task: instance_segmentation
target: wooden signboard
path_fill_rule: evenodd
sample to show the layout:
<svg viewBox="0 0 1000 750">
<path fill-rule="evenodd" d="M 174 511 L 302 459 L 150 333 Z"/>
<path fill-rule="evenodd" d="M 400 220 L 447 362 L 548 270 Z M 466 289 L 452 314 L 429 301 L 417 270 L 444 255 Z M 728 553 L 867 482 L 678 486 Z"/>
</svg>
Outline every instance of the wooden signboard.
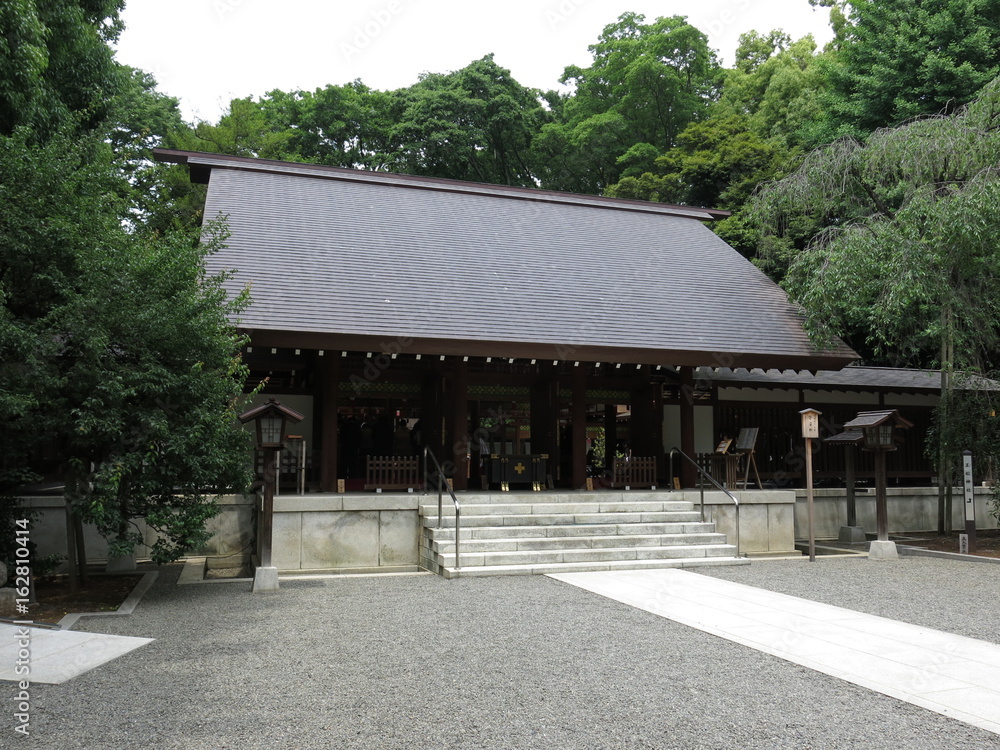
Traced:
<svg viewBox="0 0 1000 750">
<path fill-rule="evenodd" d="M 757 483 L 758 488 L 763 489 L 763 487 L 756 464 L 754 452 L 759 430 L 760 429 L 756 427 L 741 429 L 736 442 L 735 452 L 746 454 L 746 468 L 743 483 L 743 487 L 748 487 L 751 466 L 752 466 Z"/>
<path fill-rule="evenodd" d="M 735 451 L 742 452 L 752 453 L 754 450 L 759 431 L 759 428 L 754 427 L 752 428 L 745 428 L 741 429 L 736 442 Z"/>
</svg>

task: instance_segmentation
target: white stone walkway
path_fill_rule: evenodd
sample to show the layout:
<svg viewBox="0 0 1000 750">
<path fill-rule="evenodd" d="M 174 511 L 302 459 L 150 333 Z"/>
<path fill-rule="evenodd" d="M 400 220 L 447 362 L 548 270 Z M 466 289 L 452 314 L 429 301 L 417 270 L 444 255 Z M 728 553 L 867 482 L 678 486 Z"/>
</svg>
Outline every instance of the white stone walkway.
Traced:
<svg viewBox="0 0 1000 750">
<path fill-rule="evenodd" d="M 0 622 L 0 680 L 18 682 L 25 679 L 33 683 L 59 684 L 123 655 L 152 641 L 154 639 L 107 635 L 56 629 L 28 628 L 28 636 L 23 635 L 25 628 Z M 23 673 L 24 667 L 28 668 L 28 674 Z"/>
<path fill-rule="evenodd" d="M 1000 735 L 1000 645 L 985 642 L 676 569 L 555 574 L 550 577 L 815 670 L 984 729 Z"/>
</svg>

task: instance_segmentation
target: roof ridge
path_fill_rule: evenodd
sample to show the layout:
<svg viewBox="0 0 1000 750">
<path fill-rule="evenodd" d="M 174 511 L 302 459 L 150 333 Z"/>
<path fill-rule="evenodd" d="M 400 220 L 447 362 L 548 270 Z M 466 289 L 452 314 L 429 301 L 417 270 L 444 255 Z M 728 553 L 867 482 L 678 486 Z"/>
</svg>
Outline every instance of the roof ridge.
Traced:
<svg viewBox="0 0 1000 750">
<path fill-rule="evenodd" d="M 153 148 L 153 156 L 158 161 L 186 164 L 210 169 L 214 167 L 344 180 L 403 187 L 547 202 L 687 217 L 702 220 L 712 220 L 730 216 L 731 212 L 719 209 L 684 206 L 646 201 L 590 195 L 517 186 L 501 185 L 425 176 L 347 168 L 304 162 L 295 162 L 173 149 Z"/>
</svg>

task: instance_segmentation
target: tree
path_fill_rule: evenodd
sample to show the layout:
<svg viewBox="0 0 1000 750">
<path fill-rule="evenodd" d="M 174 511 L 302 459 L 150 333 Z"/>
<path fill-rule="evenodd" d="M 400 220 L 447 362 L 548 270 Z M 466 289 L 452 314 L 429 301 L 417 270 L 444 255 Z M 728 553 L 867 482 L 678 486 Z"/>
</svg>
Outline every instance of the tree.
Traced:
<svg viewBox="0 0 1000 750">
<path fill-rule="evenodd" d="M 398 148 L 392 131 L 404 105 L 397 93 L 373 90 L 358 81 L 342 86 L 330 85 L 312 92 L 270 92 L 262 107 L 274 121 L 286 123 L 292 134 L 287 144 L 288 149 L 298 159 L 339 167 L 378 170 L 386 169 Z"/>
<path fill-rule="evenodd" d="M 814 39 L 808 35 L 794 42 L 784 32 L 772 31 L 765 36 L 752 31 L 741 35 L 734 68 L 726 72 L 721 96 L 711 109 L 712 116 L 740 115 L 748 117 L 748 128 L 761 137 L 779 139 L 789 148 L 813 142 L 816 121 L 822 120 L 821 99 L 827 86 L 822 66 L 829 53 L 818 53 Z"/>
<path fill-rule="evenodd" d="M 532 141 L 544 117 L 538 92 L 521 86 L 507 70 L 495 64 L 492 53 L 456 72 L 445 74 L 426 74 L 413 87 L 397 92 L 401 103 L 399 118 L 392 126 L 393 140 L 397 148 L 389 167 L 406 173 L 490 183 L 529 186 L 535 184 L 530 159 Z"/>
<path fill-rule="evenodd" d="M 125 553 L 141 540 L 131 525 L 140 516 L 161 535 L 151 548 L 157 563 L 175 559 L 202 539 L 205 519 L 217 512 L 210 498 L 224 489 L 245 486 L 247 445 L 235 425 L 246 373 L 237 356 L 241 342 L 228 319 L 246 302 L 245 296 L 227 301 L 220 279 L 206 276 L 203 261 L 221 239 L 216 231 L 203 244 L 197 234 L 147 232 L 140 225 L 128 230 L 133 211 L 107 143 L 95 138 L 52 136 L 45 145 L 34 144 L 31 131 L 20 129 L 0 140 L 0 360 L 0 417 L 6 425 L 2 439 L 2 469 L 13 481 L 24 480 L 26 472 L 61 475 L 67 479 L 67 498 L 73 508 L 108 536 L 113 553 Z"/>
<path fill-rule="evenodd" d="M 113 53 L 108 44 L 116 39 L 122 28 L 119 16 L 125 0 L 11 0 L 0 4 L 0 79 L 0 135 L 11 135 L 17 127 L 28 127 L 37 139 L 45 139 L 61 129 L 71 126 L 87 130 L 98 129 L 111 113 L 114 100 L 124 81 L 122 69 L 113 61 Z"/>
<path fill-rule="evenodd" d="M 733 115 L 690 124 L 680 136 L 678 146 L 655 160 L 656 173 L 646 172 L 640 178 L 626 177 L 605 192 L 610 196 L 650 200 L 668 203 L 734 209 L 741 206 L 761 181 L 776 178 L 787 160 L 787 150 L 759 136 L 750 129 L 747 118 Z"/>
<path fill-rule="evenodd" d="M 567 67 L 560 82 L 575 85 L 575 93 L 560 106 L 562 119 L 544 126 L 538 143 L 538 163 L 544 165 L 555 159 L 555 166 L 540 170 L 542 187 L 596 193 L 617 181 L 626 169 L 635 168 L 635 144 L 647 144 L 661 154 L 674 145 L 688 123 L 704 118 L 708 103 L 716 97 L 721 70 L 704 34 L 688 24 L 683 16 L 660 18 L 647 25 L 644 16 L 629 12 L 605 28 L 598 42 L 590 47 L 594 60 L 588 68 Z M 643 147 L 645 166 L 651 168 L 650 149 Z"/>
<path fill-rule="evenodd" d="M 980 89 L 1000 73 L 1000 0 L 853 0 L 845 7 L 847 20 L 838 52 L 827 68 L 832 93 L 826 103 L 828 137 L 841 134 L 863 135 L 881 127 L 897 125 L 914 117 L 956 109 L 972 100 Z M 833 0 L 824 0 L 822 4 L 831 5 Z"/>
<path fill-rule="evenodd" d="M 942 400 L 939 409 L 939 437 L 954 434 L 948 409 L 954 401 L 954 372 L 994 370 L 1000 335 L 1000 252 L 994 238 L 1000 234 L 1000 220 L 994 210 L 1000 195 L 1000 85 L 997 78 L 971 103 L 954 115 L 923 119 L 875 133 L 864 141 L 847 137 L 812 153 L 794 174 L 764 187 L 754 202 L 753 212 L 764 231 L 763 251 L 771 251 L 788 227 L 813 228 L 804 249 L 792 253 L 784 286 L 805 309 L 807 326 L 819 341 L 839 334 L 874 361 L 898 365 L 938 365 L 942 372 Z M 942 483 L 953 466 L 954 447 L 941 440 L 937 457 Z"/>
</svg>

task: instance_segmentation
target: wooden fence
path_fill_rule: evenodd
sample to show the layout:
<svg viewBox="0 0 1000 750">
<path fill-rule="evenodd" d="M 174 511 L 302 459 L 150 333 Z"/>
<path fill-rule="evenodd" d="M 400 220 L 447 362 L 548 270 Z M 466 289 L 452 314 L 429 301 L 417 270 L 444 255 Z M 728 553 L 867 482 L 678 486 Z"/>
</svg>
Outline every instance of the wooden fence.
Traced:
<svg viewBox="0 0 1000 750">
<path fill-rule="evenodd" d="M 386 457 L 368 456 L 367 461 L 367 476 L 365 490 L 373 490 L 377 489 L 390 490 L 418 489 L 423 487 L 420 477 L 420 459 L 416 457 L 406 457 L 392 456 Z"/>
<path fill-rule="evenodd" d="M 656 485 L 657 477 L 657 462 L 655 457 L 634 457 L 616 458 L 614 462 L 613 487 L 618 488 L 627 486 L 631 488 L 650 488 Z"/>
</svg>

